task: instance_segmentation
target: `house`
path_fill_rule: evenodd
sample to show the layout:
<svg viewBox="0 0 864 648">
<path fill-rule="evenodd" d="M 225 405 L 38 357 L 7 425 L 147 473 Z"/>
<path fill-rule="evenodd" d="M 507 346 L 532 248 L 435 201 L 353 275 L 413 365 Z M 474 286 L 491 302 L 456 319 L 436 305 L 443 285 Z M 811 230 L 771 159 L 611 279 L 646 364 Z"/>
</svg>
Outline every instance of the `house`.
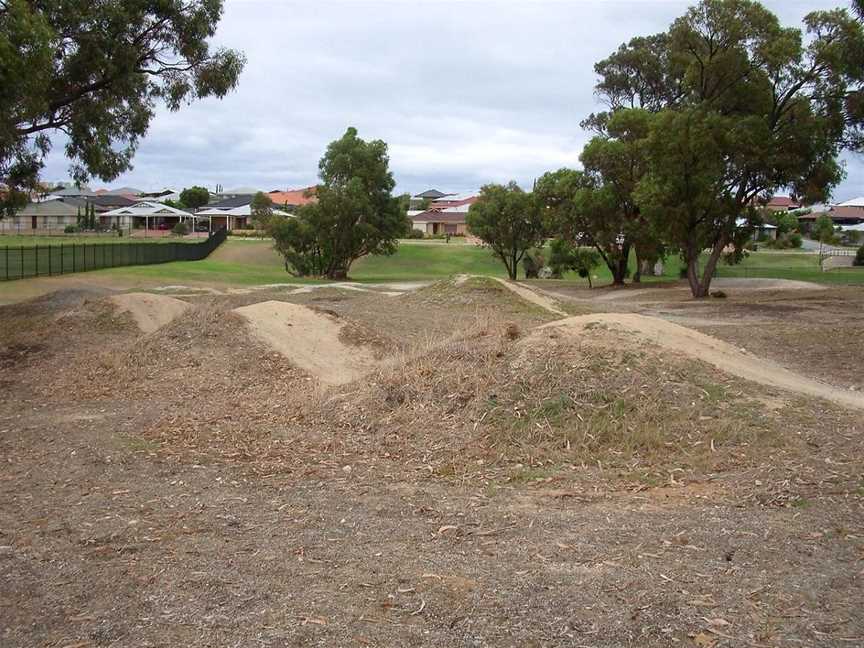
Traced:
<svg viewBox="0 0 864 648">
<path fill-rule="evenodd" d="M 414 210 L 419 209 L 425 209 L 431 201 L 437 200 L 453 194 L 445 193 L 433 188 L 426 190 L 411 197 L 409 204 L 410 209 Z"/>
<path fill-rule="evenodd" d="M 798 202 L 787 196 L 774 196 L 764 204 L 763 208 L 772 212 L 783 212 L 798 209 L 802 206 Z"/>
<path fill-rule="evenodd" d="M 864 208 L 864 197 L 858 197 L 838 204 L 837 207 L 847 207 Z"/>
<path fill-rule="evenodd" d="M 831 218 L 835 225 L 853 225 L 864 223 L 864 199 L 855 199 L 838 205 L 826 207 L 819 210 L 814 209 L 810 213 L 799 215 L 798 220 L 804 224 L 808 224 L 813 222 L 822 215 L 826 215 Z M 862 201 L 860 206 L 853 204 L 858 200 Z"/>
<path fill-rule="evenodd" d="M 437 193 L 442 195 L 430 202 L 428 208 L 423 211 L 409 210 L 408 215 L 412 222 L 413 229 L 420 231 L 427 235 L 452 235 L 463 236 L 468 234 L 466 220 L 469 209 L 478 199 L 477 194 L 442 194 L 436 190 L 428 190 L 425 194 Z"/>
<path fill-rule="evenodd" d="M 448 194 L 440 191 L 436 189 L 430 189 L 415 195 L 412 197 L 422 200 L 435 200 L 443 198 L 453 194 Z"/>
<path fill-rule="evenodd" d="M 775 240 L 777 239 L 778 229 L 776 226 L 766 223 L 762 223 L 762 224 L 755 226 L 752 237 L 754 241 Z M 738 218 L 736 221 L 736 226 L 740 228 L 748 226 L 748 221 L 744 218 Z"/>
<path fill-rule="evenodd" d="M 284 191 L 274 190 L 267 194 L 270 198 L 274 206 L 280 208 L 292 211 L 298 207 L 318 201 L 315 195 L 316 190 L 316 186 L 311 186 L 303 188 Z"/>
<path fill-rule="evenodd" d="M 243 194 L 222 199 L 211 203 L 196 212 L 196 216 L 208 217 L 212 230 L 225 227 L 229 230 L 247 228 L 251 217 L 251 204 L 255 194 Z"/>
<path fill-rule="evenodd" d="M 251 215 L 251 201 L 235 206 L 217 207 L 210 205 L 197 211 L 195 217 L 205 217 L 209 220 L 211 231 L 225 226 L 228 230 L 239 229 L 246 229 L 250 223 Z M 233 199 L 229 199 L 226 201 L 220 201 L 224 203 Z"/>
<path fill-rule="evenodd" d="M 221 209 L 226 210 L 247 205 L 251 205 L 254 195 L 247 194 L 230 197 L 222 198 L 209 203 L 202 209 Z"/>
<path fill-rule="evenodd" d="M 160 202 L 164 202 L 168 201 L 175 202 L 179 202 L 181 192 L 168 188 L 167 188 L 154 192 L 149 192 L 140 194 L 140 198 L 148 200 L 154 200 Z"/>
<path fill-rule="evenodd" d="M 77 224 L 79 215 L 82 211 L 78 207 L 58 198 L 28 203 L 24 208 L 16 212 L 13 216 L 0 219 L 0 230 L 7 233 L 38 230 L 47 232 L 51 231 L 62 232 L 66 226 Z"/>
<path fill-rule="evenodd" d="M 59 198 L 91 196 L 95 196 L 97 194 L 87 188 L 80 188 L 73 186 L 58 188 L 48 192 L 48 196 L 53 196 Z"/>
<path fill-rule="evenodd" d="M 216 194 L 216 198 L 219 200 L 244 196 L 248 196 L 250 199 L 261 190 L 255 188 L 242 186 L 231 189 L 219 191 Z"/>
<path fill-rule="evenodd" d="M 119 195 L 134 198 L 139 198 L 144 192 L 141 190 L 133 187 L 126 186 L 115 189 L 105 190 L 95 192 L 99 195 Z"/>
<path fill-rule="evenodd" d="M 89 205 L 93 205 L 96 214 L 101 214 L 117 208 L 130 206 L 140 201 L 134 200 L 124 195 L 116 194 L 102 194 L 93 196 L 64 198 L 63 201 L 76 207 L 80 207 L 83 211 Z"/>
<path fill-rule="evenodd" d="M 439 210 L 428 210 L 414 213 L 411 217 L 413 229 L 420 231 L 428 236 L 435 235 L 446 235 L 463 236 L 468 233 L 466 221 L 468 206 Z"/>
<path fill-rule="evenodd" d="M 431 201 L 428 208 L 441 210 L 451 208 L 466 206 L 466 213 L 469 206 L 478 200 L 478 195 L 471 193 L 468 194 L 450 194 L 440 198 Z"/>
<path fill-rule="evenodd" d="M 100 222 L 104 225 L 110 227 L 115 226 L 120 229 L 144 229 L 145 231 L 157 229 L 170 229 L 179 222 L 197 222 L 198 214 L 194 214 L 154 201 L 140 201 L 127 206 L 117 208 L 100 214 Z"/>
</svg>

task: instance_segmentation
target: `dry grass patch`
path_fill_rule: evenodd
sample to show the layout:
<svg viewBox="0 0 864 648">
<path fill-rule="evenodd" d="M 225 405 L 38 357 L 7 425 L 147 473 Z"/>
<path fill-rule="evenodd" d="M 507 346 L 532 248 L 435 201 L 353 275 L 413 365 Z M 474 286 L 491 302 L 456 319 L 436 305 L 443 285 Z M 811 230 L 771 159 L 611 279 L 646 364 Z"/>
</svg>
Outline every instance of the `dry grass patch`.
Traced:
<svg viewBox="0 0 864 648">
<path fill-rule="evenodd" d="M 487 474 L 490 465 L 546 470 L 550 467 L 597 465 L 647 479 L 668 478 L 669 470 L 705 473 L 756 459 L 778 444 L 798 442 L 784 439 L 782 417 L 759 402 L 761 389 L 730 378 L 705 365 L 633 340 L 623 333 L 598 328 L 579 338 L 539 344 L 536 338 L 514 340 L 514 324 L 499 319 L 478 319 L 470 332 L 415 351 L 346 391 L 337 392 L 327 401 L 324 412 L 312 415 L 324 429 L 334 425 L 342 431 L 340 449 L 361 454 L 373 448 L 402 457 L 420 458 L 438 474 L 463 478 L 468 474 Z"/>
</svg>

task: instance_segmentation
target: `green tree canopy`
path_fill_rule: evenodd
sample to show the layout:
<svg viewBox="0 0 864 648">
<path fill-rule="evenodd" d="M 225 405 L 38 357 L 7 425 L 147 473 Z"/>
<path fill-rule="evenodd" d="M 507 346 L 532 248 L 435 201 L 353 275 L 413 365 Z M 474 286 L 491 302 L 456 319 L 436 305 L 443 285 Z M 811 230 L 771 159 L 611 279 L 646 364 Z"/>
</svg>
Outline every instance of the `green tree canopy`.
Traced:
<svg viewBox="0 0 864 648">
<path fill-rule="evenodd" d="M 517 276 L 518 265 L 529 249 L 542 243 L 545 230 L 540 204 L 534 194 L 525 192 L 512 180 L 508 185 L 490 184 L 482 187 L 477 201 L 470 206 L 466 222 L 469 231 L 482 240 L 505 265 L 510 279 L 515 280 Z"/>
<path fill-rule="evenodd" d="M 273 213 L 273 203 L 271 198 L 268 194 L 259 191 L 254 196 L 251 203 L 250 208 L 252 220 L 261 228 L 266 228 L 269 223 Z"/>
<path fill-rule="evenodd" d="M 36 0 L 1 0 L 0 5 L 0 178 L 15 188 L 33 188 L 54 134 L 62 133 L 74 180 L 84 183 L 91 175 L 110 181 L 131 167 L 132 157 L 160 102 L 173 111 L 190 100 L 211 96 L 222 97 L 235 87 L 245 59 L 239 52 L 225 49 L 212 50 L 208 43 L 222 15 L 222 0 Z"/>
<path fill-rule="evenodd" d="M 627 274 L 631 250 L 636 247 L 637 257 L 652 255 L 659 245 L 647 220 L 643 216 L 634 197 L 635 188 L 646 172 L 645 139 L 649 131 L 651 113 L 642 109 L 620 109 L 604 118 L 603 130 L 586 145 L 581 156 L 585 172 L 563 170 L 542 176 L 534 189 L 547 205 L 558 213 L 558 235 L 576 242 L 572 235 L 578 236 L 581 243 L 594 246 L 612 274 L 614 284 L 623 284 Z"/>
<path fill-rule="evenodd" d="M 599 64 L 603 77 L 596 90 L 614 111 L 621 109 L 631 95 L 658 115 L 650 120 L 649 134 L 645 141 L 646 171 L 635 190 L 637 205 L 657 236 L 682 252 L 692 293 L 698 297 L 707 295 L 717 263 L 724 256 L 733 261 L 739 258 L 747 232 L 736 226 L 738 218 L 752 219 L 754 200 L 788 186 L 798 198 L 811 202 L 823 198 L 843 176 L 836 159 L 848 129 L 844 101 L 851 85 L 864 78 L 864 68 L 848 65 L 853 53 L 864 50 L 862 27 L 846 10 L 813 12 L 805 18 L 806 39 L 800 29 L 782 27 L 776 17 L 759 3 L 748 0 L 704 0 L 675 21 L 663 37 L 652 37 L 652 47 L 639 50 L 648 54 L 641 60 L 633 43 L 623 48 L 628 66 Z M 612 119 L 608 116 L 596 121 L 607 127 Z M 611 58 L 623 58 L 622 49 Z"/>
<path fill-rule="evenodd" d="M 299 275 L 313 275 L 336 279 L 346 278 L 354 260 L 369 254 L 394 254 L 398 237 L 406 231 L 407 216 L 399 198 L 392 195 L 395 182 L 390 171 L 386 143 L 380 140 L 366 141 L 358 137 L 356 128 L 348 128 L 344 136 L 329 145 L 319 164 L 320 183 L 316 192 L 317 201 L 300 207 L 295 218 L 274 218 L 271 228 L 277 250 L 284 255 L 287 270 Z"/>
<path fill-rule="evenodd" d="M 208 204 L 210 197 L 210 193 L 207 188 L 199 186 L 195 186 L 183 189 L 180 195 L 180 204 L 184 207 L 190 209 L 197 209 Z"/>
</svg>

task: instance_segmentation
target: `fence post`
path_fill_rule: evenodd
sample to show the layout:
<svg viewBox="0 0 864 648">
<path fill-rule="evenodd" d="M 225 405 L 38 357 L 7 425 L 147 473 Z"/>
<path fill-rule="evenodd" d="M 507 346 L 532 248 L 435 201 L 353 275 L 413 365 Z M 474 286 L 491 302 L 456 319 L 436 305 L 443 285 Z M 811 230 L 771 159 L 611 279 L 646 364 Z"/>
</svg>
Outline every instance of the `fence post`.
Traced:
<svg viewBox="0 0 864 648">
<path fill-rule="evenodd" d="M 49 276 L 52 276 L 52 259 L 51 246 L 49 246 L 48 249 L 48 262 Z"/>
<path fill-rule="evenodd" d="M 20 278 L 24 278 L 24 247 L 22 244 L 20 251 L 20 270 L 21 268 Z"/>
<path fill-rule="evenodd" d="M 60 270 L 59 274 L 63 275 L 64 271 L 64 250 L 62 242 L 60 245 Z"/>
<path fill-rule="evenodd" d="M 7 245 L 5 249 L 5 272 L 6 280 L 9 280 L 9 246 Z"/>
</svg>

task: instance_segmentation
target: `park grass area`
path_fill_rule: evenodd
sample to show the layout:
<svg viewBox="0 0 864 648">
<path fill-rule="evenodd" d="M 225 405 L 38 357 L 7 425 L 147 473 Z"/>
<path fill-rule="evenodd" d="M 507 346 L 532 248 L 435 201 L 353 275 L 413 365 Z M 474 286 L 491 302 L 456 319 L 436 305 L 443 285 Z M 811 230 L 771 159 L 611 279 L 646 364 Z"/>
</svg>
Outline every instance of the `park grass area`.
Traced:
<svg viewBox="0 0 864 648">
<path fill-rule="evenodd" d="M 121 278 L 150 280 L 180 284 L 190 282 L 237 285 L 254 285 L 288 283 L 316 283 L 321 281 L 294 277 L 285 271 L 282 259 L 268 240 L 229 239 L 208 258 L 200 261 L 182 261 L 152 265 L 120 267 L 97 271 L 101 275 Z M 398 281 L 430 281 L 463 274 L 506 277 L 504 265 L 486 249 L 475 245 L 430 242 L 422 244 L 402 243 L 393 256 L 369 256 L 355 262 L 350 273 L 350 280 L 365 283 L 384 283 Z M 820 271 L 816 253 L 761 251 L 751 253 L 739 265 L 731 266 L 721 263 L 718 269 L 717 277 L 777 278 L 835 284 L 864 284 L 864 268 L 846 268 L 824 272 Z M 643 282 L 666 282 L 679 280 L 681 264 L 678 256 L 671 256 L 666 262 L 662 276 L 643 277 Z M 606 266 L 598 266 L 592 274 L 593 285 L 611 284 L 611 276 Z M 568 284 L 588 287 L 588 281 L 571 272 L 564 278 Z M 631 270 L 636 267 L 633 259 Z"/>
<path fill-rule="evenodd" d="M 132 237 L 126 236 L 121 237 L 114 235 L 82 235 L 78 234 L 45 236 L 35 235 L 0 234 L 0 247 L 23 247 L 73 245 L 80 245 L 85 244 L 90 245 L 144 243 L 197 243 L 206 239 L 202 237 L 154 236 L 149 237 L 137 236 Z"/>
<path fill-rule="evenodd" d="M 156 279 L 172 283 L 194 282 L 251 285 L 286 283 L 308 283 L 317 281 L 295 277 L 285 271 L 283 261 L 268 240 L 238 240 L 227 241 L 207 259 L 191 262 L 173 262 L 155 265 L 115 268 L 98 271 L 99 274 L 140 279 Z M 402 244 L 393 256 L 369 256 L 359 260 L 352 266 L 349 280 L 366 283 L 383 283 L 397 281 L 419 281 L 445 278 L 458 274 L 471 274 L 504 277 L 506 273 L 502 264 L 493 257 L 488 250 L 476 246 L 457 244 L 429 244 L 420 245 Z"/>
</svg>

